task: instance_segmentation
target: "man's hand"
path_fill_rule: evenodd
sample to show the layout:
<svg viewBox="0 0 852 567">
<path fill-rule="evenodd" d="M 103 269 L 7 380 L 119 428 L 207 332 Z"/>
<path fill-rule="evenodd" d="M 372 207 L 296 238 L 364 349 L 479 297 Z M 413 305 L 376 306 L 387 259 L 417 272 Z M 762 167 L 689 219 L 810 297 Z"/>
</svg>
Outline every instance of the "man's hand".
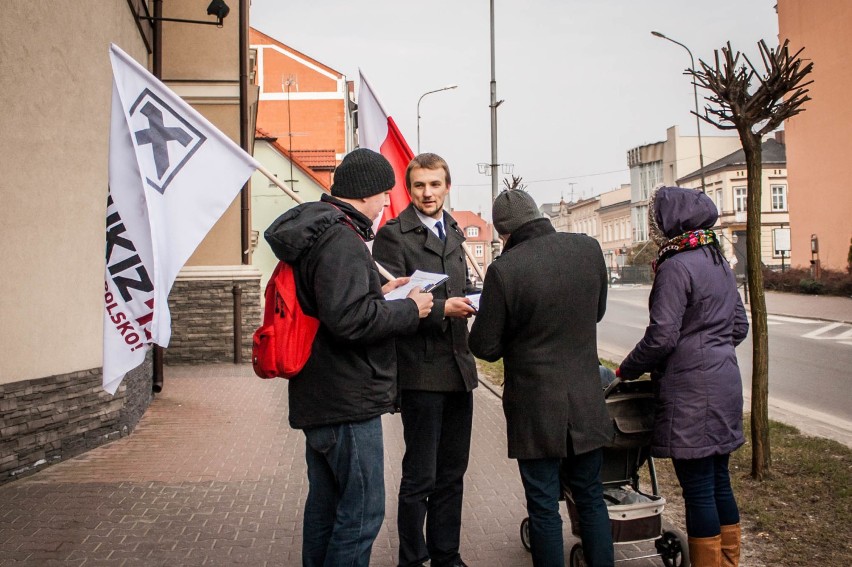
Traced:
<svg viewBox="0 0 852 567">
<path fill-rule="evenodd" d="M 426 292 L 422 292 L 420 287 L 415 287 L 406 297 L 413 300 L 417 305 L 419 312 L 419 318 L 424 318 L 428 316 L 433 306 L 433 297 L 431 293 Z"/>
<path fill-rule="evenodd" d="M 452 297 L 445 300 L 444 311 L 444 316 L 447 317 L 468 318 L 473 315 L 475 311 L 471 304 L 471 300 L 465 297 Z"/>
<path fill-rule="evenodd" d="M 393 280 L 388 281 L 382 288 L 382 294 L 385 295 L 391 291 L 401 286 L 406 284 L 410 281 L 410 277 L 400 277 Z"/>
</svg>

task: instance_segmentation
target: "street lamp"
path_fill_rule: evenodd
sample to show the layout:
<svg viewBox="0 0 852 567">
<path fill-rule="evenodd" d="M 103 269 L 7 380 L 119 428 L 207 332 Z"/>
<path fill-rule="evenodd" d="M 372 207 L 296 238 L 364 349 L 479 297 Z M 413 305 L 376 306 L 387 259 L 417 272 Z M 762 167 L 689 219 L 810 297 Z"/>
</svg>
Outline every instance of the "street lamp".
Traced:
<svg viewBox="0 0 852 567">
<path fill-rule="evenodd" d="M 701 122 L 699 115 L 696 80 L 693 74 L 692 80 L 694 95 L 694 99 L 699 149 L 701 189 L 704 193 L 706 189 L 705 183 L 704 162 L 700 124 Z M 651 31 L 652 35 L 669 41 L 684 48 L 690 56 L 691 64 L 690 70 L 695 73 L 695 63 L 692 53 L 687 46 L 657 31 Z"/>
<path fill-rule="evenodd" d="M 497 101 L 496 94 L 496 68 L 495 45 L 495 19 L 494 0 L 490 0 L 490 63 L 491 67 L 490 96 L 491 140 L 491 162 L 489 170 L 492 176 L 492 219 L 493 217 L 493 204 L 498 195 L 498 181 L 495 169 L 499 166 L 497 148 L 497 109 L 503 100 Z M 500 249 L 500 241 L 496 232 L 497 231 L 493 231 L 492 249 L 494 258 L 496 258 Z"/>
<path fill-rule="evenodd" d="M 425 96 L 431 94 L 447 90 L 456 89 L 459 85 L 450 85 L 438 89 L 427 92 L 420 96 L 418 100 L 417 107 L 417 150 L 418 156 L 420 153 L 420 109 L 420 103 Z"/>
</svg>

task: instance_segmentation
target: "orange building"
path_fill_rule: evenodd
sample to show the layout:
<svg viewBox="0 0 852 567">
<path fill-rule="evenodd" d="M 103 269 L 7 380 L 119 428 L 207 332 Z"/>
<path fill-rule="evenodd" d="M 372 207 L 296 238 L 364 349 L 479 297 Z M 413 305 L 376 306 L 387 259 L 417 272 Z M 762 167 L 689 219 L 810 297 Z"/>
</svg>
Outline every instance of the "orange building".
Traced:
<svg viewBox="0 0 852 567">
<path fill-rule="evenodd" d="M 256 51 L 256 79 L 259 90 L 257 125 L 274 138 L 299 162 L 308 167 L 329 186 L 333 170 L 347 152 L 355 147 L 353 131 L 354 85 L 341 73 L 251 27 L 249 37 L 251 48 Z"/>
<path fill-rule="evenodd" d="M 471 211 L 449 210 L 450 214 L 457 222 L 466 239 L 465 244 L 483 274 L 492 261 L 492 252 L 491 245 L 493 237 L 492 226 L 478 214 Z M 474 283 L 481 284 L 474 270 L 470 270 L 470 275 Z"/>
<path fill-rule="evenodd" d="M 807 267 L 812 259 L 819 260 L 823 267 L 839 270 L 846 269 L 852 234 L 852 194 L 849 190 L 847 163 L 852 152 L 852 107 L 848 100 L 852 84 L 848 58 L 852 50 L 852 35 L 848 32 L 852 22 L 852 2 L 803 2 L 799 0 L 778 0 L 779 40 L 789 39 L 791 54 L 804 47 L 801 57 L 814 62 L 813 73 L 808 77 L 814 81 L 809 87 L 812 100 L 804 104 L 805 111 L 785 122 L 786 150 L 789 186 L 796 189 L 789 194 L 789 210 L 791 233 L 791 265 Z M 812 255 L 811 242 L 814 237 L 818 242 L 818 254 Z"/>
</svg>

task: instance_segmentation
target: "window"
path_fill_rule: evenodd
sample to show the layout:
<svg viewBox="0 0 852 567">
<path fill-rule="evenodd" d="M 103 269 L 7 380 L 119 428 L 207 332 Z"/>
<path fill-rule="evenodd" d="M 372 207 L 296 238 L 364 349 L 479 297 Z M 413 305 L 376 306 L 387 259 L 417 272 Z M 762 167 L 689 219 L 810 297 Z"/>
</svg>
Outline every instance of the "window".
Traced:
<svg viewBox="0 0 852 567">
<path fill-rule="evenodd" d="M 647 224 L 648 212 L 648 208 L 647 204 L 642 206 L 634 207 L 631 211 L 632 216 L 633 236 L 634 242 L 643 242 L 648 240 L 648 228 Z"/>
<path fill-rule="evenodd" d="M 736 212 L 746 212 L 747 208 L 747 187 L 734 187 L 734 203 Z"/>
<path fill-rule="evenodd" d="M 786 185 L 773 185 L 771 188 L 772 211 L 787 211 L 786 196 Z"/>
<path fill-rule="evenodd" d="M 482 257 L 484 253 L 484 245 L 480 244 L 476 244 L 475 247 L 474 252 L 475 256 L 480 257 Z"/>
<path fill-rule="evenodd" d="M 477 237 L 479 234 L 479 228 L 475 226 L 471 226 L 466 229 L 466 236 L 469 237 Z"/>
<path fill-rule="evenodd" d="M 715 194 L 715 203 L 718 211 L 720 215 L 722 214 L 724 201 L 724 188 L 718 188 Z"/>
</svg>

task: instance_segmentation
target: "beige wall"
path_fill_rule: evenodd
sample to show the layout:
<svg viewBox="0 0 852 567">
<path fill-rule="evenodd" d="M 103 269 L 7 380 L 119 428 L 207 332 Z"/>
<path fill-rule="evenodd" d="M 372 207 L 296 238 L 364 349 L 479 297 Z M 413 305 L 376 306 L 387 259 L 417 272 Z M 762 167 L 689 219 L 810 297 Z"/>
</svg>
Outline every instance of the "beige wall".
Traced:
<svg viewBox="0 0 852 567">
<path fill-rule="evenodd" d="M 663 168 L 663 184 L 670 186 L 675 185 L 678 179 L 700 169 L 700 153 L 703 153 L 705 166 L 740 149 L 742 144 L 737 136 L 719 136 L 707 134 L 708 128 L 712 132 L 717 130 L 708 124 L 703 124 L 701 143 L 702 152 L 699 152 L 698 136 L 681 136 L 678 126 L 673 126 L 667 129 L 667 138 L 664 149 Z"/>
<path fill-rule="evenodd" d="M 239 1 L 229 2 L 231 9 L 221 28 L 214 26 L 167 22 L 162 23 L 163 36 L 162 79 L 167 84 L 224 133 L 238 144 L 240 140 L 239 119 Z M 187 266 L 211 265 L 217 266 L 242 264 L 241 245 L 240 199 L 238 195 L 234 202 L 219 220 L 189 260 Z M 170 0 L 163 3 L 163 17 L 215 21 L 214 17 L 205 15 L 208 2 L 196 0 Z"/>
<path fill-rule="evenodd" d="M 849 94 L 852 89 L 852 75 L 849 71 L 849 56 L 852 51 L 852 35 L 848 32 L 852 23 L 852 2 L 837 0 L 805 3 L 799 0 L 778 0 L 779 34 L 781 40 L 790 39 L 792 53 L 805 46 L 802 57 L 814 62 L 814 70 L 808 78 L 814 81 L 809 87 L 811 100 L 804 105 L 805 111 L 785 122 L 787 153 L 790 185 L 797 189 L 790 196 L 792 265 L 808 266 L 810 259 L 810 236 L 815 233 L 819 239 L 822 266 L 841 270 L 846 268 L 852 230 L 852 196 L 849 189 L 847 164 L 852 153 L 852 106 L 849 102 Z"/>
<path fill-rule="evenodd" d="M 0 298 L 0 384 L 100 367 L 102 363 L 102 331 L 108 147 L 112 77 L 108 49 L 112 41 L 137 60 L 146 63 L 146 51 L 126 1 L 60 2 L 49 0 L 5 0 L 0 20 L 0 154 L 3 164 L 0 180 L 0 258 L 2 290 Z"/>
<path fill-rule="evenodd" d="M 600 194 L 600 207 L 597 212 L 599 217 L 599 241 L 610 268 L 618 267 L 618 257 L 623 255 L 618 253 L 623 249 L 629 248 L 632 244 L 632 230 L 630 220 L 631 216 L 630 197 L 631 188 L 629 184 L 624 184 L 618 189 Z"/>
</svg>

